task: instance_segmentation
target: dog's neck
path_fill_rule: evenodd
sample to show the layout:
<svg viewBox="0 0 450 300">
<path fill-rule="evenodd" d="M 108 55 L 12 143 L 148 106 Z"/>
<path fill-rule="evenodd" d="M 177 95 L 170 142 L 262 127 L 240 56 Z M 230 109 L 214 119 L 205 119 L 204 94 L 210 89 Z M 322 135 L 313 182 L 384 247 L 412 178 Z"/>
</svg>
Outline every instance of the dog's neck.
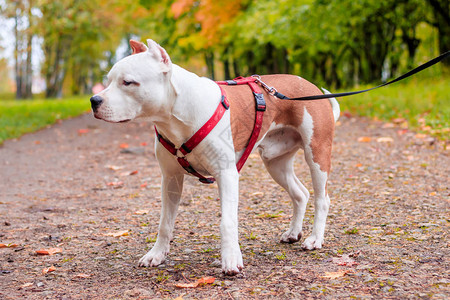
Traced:
<svg viewBox="0 0 450 300">
<path fill-rule="evenodd" d="M 173 64 L 171 82 L 172 86 L 168 101 L 171 105 L 167 113 L 162 114 L 152 122 L 157 126 L 159 132 L 177 146 L 179 146 L 189 138 L 209 119 L 216 109 L 216 105 L 207 102 L 219 103 L 220 95 L 220 90 L 214 82 L 207 78 L 201 77 L 182 68 Z M 212 97 L 210 95 L 217 95 Z"/>
</svg>

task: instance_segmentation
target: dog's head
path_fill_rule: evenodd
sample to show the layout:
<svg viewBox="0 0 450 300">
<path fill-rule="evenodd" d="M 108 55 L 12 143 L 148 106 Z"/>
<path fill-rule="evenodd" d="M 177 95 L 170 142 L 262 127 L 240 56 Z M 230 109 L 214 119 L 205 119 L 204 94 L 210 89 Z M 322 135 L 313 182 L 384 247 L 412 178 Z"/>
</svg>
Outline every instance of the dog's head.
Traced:
<svg viewBox="0 0 450 300">
<path fill-rule="evenodd" d="M 172 63 L 167 53 L 162 47 L 152 40 L 147 40 L 148 46 L 143 43 L 131 40 L 130 45 L 133 51 L 132 55 L 126 57 L 115 64 L 110 71 L 107 76 L 108 83 L 107 88 L 90 98 L 91 106 L 95 117 L 110 122 L 125 122 L 141 116 L 155 116 L 168 110 L 170 103 L 170 98 L 175 92 L 171 83 Z"/>
</svg>

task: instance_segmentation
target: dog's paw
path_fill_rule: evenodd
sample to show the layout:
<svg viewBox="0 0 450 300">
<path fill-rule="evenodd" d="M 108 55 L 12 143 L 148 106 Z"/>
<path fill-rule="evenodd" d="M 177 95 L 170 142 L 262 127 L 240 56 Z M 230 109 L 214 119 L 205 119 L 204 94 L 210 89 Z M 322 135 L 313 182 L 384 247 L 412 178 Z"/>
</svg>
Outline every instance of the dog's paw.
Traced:
<svg viewBox="0 0 450 300">
<path fill-rule="evenodd" d="M 235 251 L 225 252 L 222 253 L 222 271 L 225 275 L 232 276 L 239 274 L 240 272 L 243 268 L 243 262 L 242 255 L 239 249 Z"/>
<path fill-rule="evenodd" d="M 304 250 L 308 250 L 321 249 L 322 247 L 323 241 L 323 237 L 318 237 L 315 235 L 311 235 L 302 243 L 302 247 Z"/>
<path fill-rule="evenodd" d="M 142 267 L 155 267 L 161 264 L 165 261 L 165 252 L 163 251 L 154 250 L 154 248 L 153 248 L 139 260 L 139 266 Z"/>
<path fill-rule="evenodd" d="M 301 239 L 302 235 L 301 229 L 299 230 L 290 229 L 284 233 L 282 234 L 280 242 L 283 243 L 293 243 L 297 242 Z"/>
</svg>

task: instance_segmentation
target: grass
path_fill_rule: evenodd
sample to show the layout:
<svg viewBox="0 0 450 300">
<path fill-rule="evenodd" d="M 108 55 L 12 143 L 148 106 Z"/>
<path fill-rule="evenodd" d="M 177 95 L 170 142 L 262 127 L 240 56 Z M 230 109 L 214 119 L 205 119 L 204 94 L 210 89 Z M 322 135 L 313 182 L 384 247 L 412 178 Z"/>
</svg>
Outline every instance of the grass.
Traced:
<svg viewBox="0 0 450 300">
<path fill-rule="evenodd" d="M 367 116 L 371 118 L 389 122 L 395 121 L 400 123 L 407 122 L 409 129 L 419 132 L 426 133 L 444 140 L 449 140 L 450 130 L 450 78 L 443 76 L 442 77 L 433 79 L 423 79 L 417 77 L 363 94 L 339 99 L 341 111 L 347 111 L 355 115 Z M 358 90 L 366 87 L 360 87 L 349 90 Z"/>
<path fill-rule="evenodd" d="M 58 120 L 65 119 L 80 115 L 90 110 L 90 104 L 87 96 L 83 97 L 74 97 L 62 99 L 44 100 L 40 99 L 19 101 L 13 100 L 0 100 L 0 145 L 7 139 L 16 138 L 26 133 L 33 132 L 54 123 Z"/>
</svg>

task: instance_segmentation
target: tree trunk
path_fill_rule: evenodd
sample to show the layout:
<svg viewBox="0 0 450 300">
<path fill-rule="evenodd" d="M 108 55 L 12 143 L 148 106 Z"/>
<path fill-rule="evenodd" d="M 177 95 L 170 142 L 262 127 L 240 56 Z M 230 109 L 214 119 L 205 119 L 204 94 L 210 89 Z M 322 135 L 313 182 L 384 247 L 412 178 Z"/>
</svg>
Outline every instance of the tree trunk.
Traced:
<svg viewBox="0 0 450 300">
<path fill-rule="evenodd" d="M 31 12 L 32 4 L 32 0 L 29 0 L 27 14 L 29 25 L 27 32 L 27 55 L 25 73 L 25 85 L 24 98 L 32 98 L 32 80 L 33 76 L 32 67 L 32 40 L 33 36 L 32 27 L 32 16 Z"/>
<path fill-rule="evenodd" d="M 442 53 L 449 51 L 450 47 L 450 4 L 448 0 L 428 0 L 428 2 L 432 7 L 435 19 L 435 23 L 434 26 L 438 29 L 439 52 Z M 442 64 L 448 68 L 450 65 L 450 59 L 442 60 Z"/>
<path fill-rule="evenodd" d="M 207 67 L 208 71 L 208 75 L 210 79 L 215 80 L 214 60 L 214 53 L 209 51 L 205 53 L 205 60 Z"/>
<path fill-rule="evenodd" d="M 16 7 L 15 12 L 14 18 L 15 22 L 14 32 L 15 38 L 15 50 L 14 54 L 15 62 L 15 69 L 16 91 L 16 99 L 21 99 L 23 98 L 22 91 L 21 61 L 21 56 L 19 52 L 20 51 L 19 47 L 20 39 L 18 27 L 18 18 L 19 16 L 17 15 L 18 7 Z"/>
</svg>

